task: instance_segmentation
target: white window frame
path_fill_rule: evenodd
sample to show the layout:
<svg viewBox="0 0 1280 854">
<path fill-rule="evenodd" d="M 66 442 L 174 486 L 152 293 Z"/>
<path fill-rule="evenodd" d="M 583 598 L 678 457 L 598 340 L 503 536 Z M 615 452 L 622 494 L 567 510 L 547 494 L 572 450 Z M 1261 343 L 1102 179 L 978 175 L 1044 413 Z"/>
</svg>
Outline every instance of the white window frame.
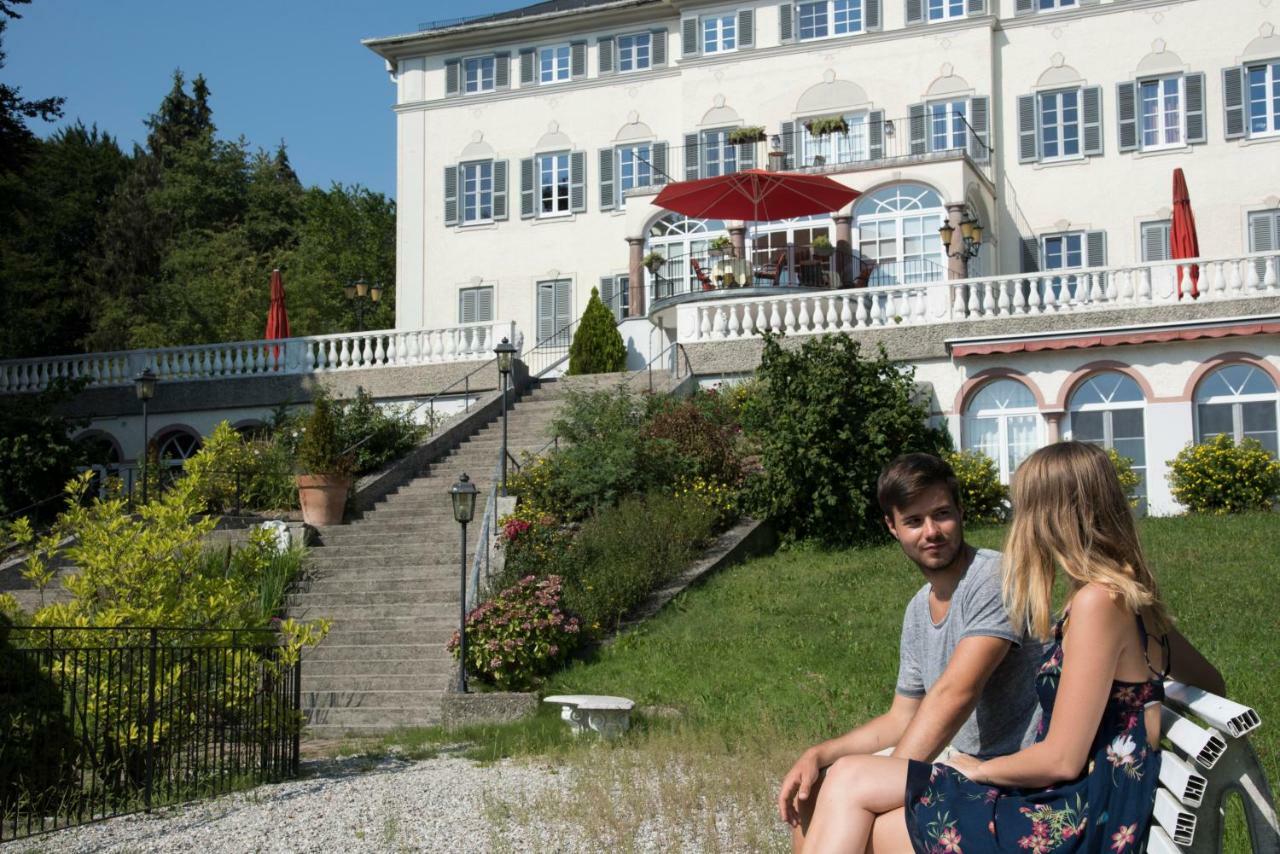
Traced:
<svg viewBox="0 0 1280 854">
<path fill-rule="evenodd" d="M 497 57 L 493 54 L 468 57 L 462 60 L 463 94 L 474 94 L 495 91 L 496 83 Z M 475 72 L 473 85 L 473 67 Z M 487 78 L 485 73 L 487 69 Z"/>
<path fill-rule="evenodd" d="M 1115 450 L 1114 412 L 1121 410 L 1139 410 L 1142 414 L 1142 436 L 1144 457 L 1142 461 L 1133 460 L 1133 469 L 1140 479 L 1136 496 L 1145 502 L 1147 495 L 1147 485 L 1148 455 L 1146 451 L 1147 431 L 1146 402 L 1140 386 L 1133 378 L 1118 371 L 1104 370 L 1092 374 L 1077 385 L 1068 401 L 1068 426 L 1067 437 L 1072 440 L 1080 440 L 1076 433 L 1076 418 L 1078 413 L 1102 412 L 1103 431 L 1102 448 L 1110 450 Z M 1136 385 L 1141 399 L 1117 401 L 1108 400 L 1100 402 L 1076 403 L 1076 399 L 1086 384 L 1101 376 L 1110 374 L 1119 374 Z"/>
<path fill-rule="evenodd" d="M 1040 92 L 1036 96 L 1036 128 L 1040 162 L 1068 161 L 1083 159 L 1083 107 L 1084 93 L 1082 87 L 1076 87 Z M 1045 123 L 1045 105 L 1047 99 L 1054 99 L 1055 122 L 1052 141 L 1046 136 L 1050 126 Z M 1073 123 L 1069 123 L 1064 120 L 1065 106 L 1065 98 L 1068 94 L 1075 97 L 1074 112 L 1075 118 Z M 1067 136 L 1066 129 L 1070 124 L 1074 124 L 1076 152 L 1066 153 Z M 1059 153 L 1051 155 L 1045 153 L 1050 141 L 1056 144 Z"/>
<path fill-rule="evenodd" d="M 700 19 L 701 45 L 703 55 L 726 53 L 736 51 L 738 47 L 737 16 L 735 12 L 706 15 Z"/>
<path fill-rule="evenodd" d="M 823 165 L 843 164 L 870 161 L 869 132 L 869 111 L 846 112 L 843 116 L 849 129 L 845 134 L 830 134 L 816 138 L 808 131 L 807 122 L 813 118 L 797 120 L 800 133 L 799 148 L 800 166 L 817 166 L 816 157 L 823 157 Z"/>
<path fill-rule="evenodd" d="M 617 72 L 628 73 L 652 69 L 653 59 L 653 32 L 641 32 L 624 34 L 616 37 L 615 43 Z"/>
<path fill-rule="evenodd" d="M 1067 271 L 1085 268 L 1086 264 L 1087 240 L 1085 231 L 1070 231 L 1047 234 L 1040 236 L 1041 267 L 1043 272 Z M 1050 241 L 1062 241 L 1061 256 L 1064 262 L 1059 266 L 1050 266 Z M 1071 254 L 1078 254 L 1080 259 L 1078 264 L 1070 263 Z M 1072 249 L 1070 245 L 1071 241 L 1078 241 L 1076 248 Z"/>
<path fill-rule="evenodd" d="M 628 190 L 653 186 L 655 177 L 652 162 L 653 142 L 643 142 L 617 146 L 615 150 L 618 202 L 620 206 L 625 205 L 625 195 Z M 647 180 L 639 181 L 638 176 L 647 175 Z M 632 174 L 630 181 L 627 176 L 629 168 Z M 626 162 L 628 153 L 632 163 Z"/>
<path fill-rule="evenodd" d="M 702 177 L 713 177 L 735 173 L 740 170 L 738 145 L 728 142 L 728 135 L 733 131 L 730 127 L 704 129 L 699 135 L 700 139 L 702 155 L 700 167 Z M 716 155 L 717 172 L 711 171 L 712 155 L 713 150 Z M 726 169 L 725 165 L 732 162 L 732 168 Z"/>
<path fill-rule="evenodd" d="M 459 223 L 463 225 L 473 225 L 493 222 L 494 175 L 493 170 L 494 161 L 490 160 L 464 162 L 459 165 Z M 474 215 L 469 217 L 468 212 L 469 206 L 474 208 Z M 470 173 L 473 168 L 477 171 L 474 176 Z M 487 208 L 489 212 L 487 216 L 482 213 Z M 481 174 L 487 168 L 488 175 Z M 475 186 L 471 188 L 473 181 Z"/>
<path fill-rule="evenodd" d="M 811 41 L 863 33 L 866 29 L 865 12 L 862 0 L 807 0 L 796 5 L 796 36 L 799 41 Z M 820 13 L 822 32 L 805 35 L 803 23 L 807 9 Z M 856 16 L 857 26 L 850 26 L 850 19 Z M 816 20 L 813 25 L 815 29 L 819 26 Z"/>
<path fill-rule="evenodd" d="M 555 218 L 567 216 L 572 213 L 572 182 L 571 178 L 572 158 L 569 151 L 542 152 L 536 156 L 537 194 L 536 201 L 538 218 Z M 548 187 L 551 191 L 550 198 L 546 194 Z M 548 211 L 548 200 L 551 206 Z"/>
<path fill-rule="evenodd" d="M 1155 151 L 1186 147 L 1185 75 L 1179 74 L 1138 79 L 1136 88 L 1138 132 L 1140 148 L 1144 151 Z M 1155 104 L 1156 125 L 1154 129 L 1157 141 L 1152 143 L 1147 142 L 1147 109 L 1148 101 L 1144 88 L 1154 84 L 1157 89 Z M 1176 111 L 1174 118 L 1175 126 L 1171 127 L 1165 101 L 1168 96 L 1166 89 L 1167 83 L 1175 83 Z M 1165 139 L 1170 129 L 1176 131 L 1177 139 L 1171 142 Z"/>
<path fill-rule="evenodd" d="M 967 0 L 924 0 L 925 6 L 925 20 L 929 23 L 933 23 L 964 18 L 967 12 Z"/>
<path fill-rule="evenodd" d="M 549 85 L 569 81 L 572 76 L 572 48 L 567 42 L 538 48 L 537 55 L 537 78 L 539 85 Z"/>
<path fill-rule="evenodd" d="M 937 99 L 926 102 L 926 111 L 928 150 L 931 152 L 960 150 L 967 151 L 969 138 L 967 121 L 970 110 L 970 98 L 955 98 Z M 944 128 L 943 132 L 949 144 L 940 148 L 936 144 L 938 137 L 937 125 L 940 115 Z"/>
<path fill-rule="evenodd" d="M 1274 388 L 1276 384 L 1270 375 L 1255 365 L 1247 363 L 1233 363 L 1219 366 L 1200 379 L 1193 397 L 1193 408 L 1195 423 L 1195 442 L 1200 445 L 1206 441 L 1201 422 L 1201 405 L 1231 405 L 1232 417 L 1232 438 L 1238 444 L 1245 438 L 1252 438 L 1244 433 L 1243 405 L 1248 403 L 1269 402 L 1275 407 L 1280 407 L 1280 392 L 1202 396 L 1201 390 L 1204 384 L 1214 375 L 1221 371 L 1232 367 L 1241 366 L 1260 372 L 1263 376 Z M 1275 422 L 1277 426 L 1276 444 L 1280 445 L 1280 408 L 1278 408 Z"/>
<path fill-rule="evenodd" d="M 496 288 L 492 285 L 461 287 L 458 292 L 458 324 L 493 322 L 496 311 Z M 463 304 L 467 294 L 474 294 L 478 304 L 479 295 L 484 291 L 489 291 L 489 317 L 477 317 L 471 321 L 463 320 Z"/>
<path fill-rule="evenodd" d="M 1076 8 L 1078 4 L 1077 0 L 1034 0 L 1034 12 L 1048 12 L 1057 11 L 1066 8 Z"/>
<path fill-rule="evenodd" d="M 1043 446 L 1045 432 L 1044 419 L 1036 405 L 977 410 L 972 408 L 977 396 L 986 388 L 976 390 L 967 403 L 961 419 L 962 437 L 962 449 L 986 452 L 982 445 L 974 441 L 973 428 L 979 421 L 996 421 L 996 450 L 999 458 L 994 459 L 1002 483 L 1009 483 L 1015 467 L 1011 465 L 1010 454 L 1011 446 L 1009 430 L 1010 418 L 1035 417 L 1035 436 L 1033 444 L 1038 448 Z M 1009 377 L 1002 377 L 992 380 L 992 384 L 1002 382 L 1013 382 L 1026 388 L 1024 383 Z M 1034 398 L 1034 393 L 1027 387 L 1027 392 Z M 1033 451 L 1028 451 L 1023 459 Z"/>
<path fill-rule="evenodd" d="M 1244 73 L 1244 107 L 1249 138 L 1260 138 L 1280 136 L 1280 107 L 1276 103 L 1280 93 L 1280 59 L 1272 59 L 1259 63 L 1246 63 Z M 1253 96 L 1252 74 L 1260 69 L 1263 73 L 1263 96 L 1261 100 L 1263 111 L 1261 116 L 1255 118 L 1254 105 L 1259 102 Z M 1260 118 L 1266 126 L 1261 130 L 1255 130 L 1255 121 Z"/>
</svg>

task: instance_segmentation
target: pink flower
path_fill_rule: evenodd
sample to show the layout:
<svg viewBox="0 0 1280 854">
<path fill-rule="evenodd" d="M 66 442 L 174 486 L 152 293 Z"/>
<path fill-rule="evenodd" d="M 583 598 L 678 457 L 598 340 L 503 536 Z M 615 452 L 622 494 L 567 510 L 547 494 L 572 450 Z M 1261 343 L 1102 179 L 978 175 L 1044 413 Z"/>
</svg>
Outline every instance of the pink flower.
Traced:
<svg viewBox="0 0 1280 854">
<path fill-rule="evenodd" d="M 949 827 L 941 833 L 938 839 L 939 844 L 943 847 L 944 851 L 956 854 L 961 854 L 961 836 L 957 829 L 953 827 Z"/>
<path fill-rule="evenodd" d="M 1119 854 L 1121 852 L 1135 841 L 1136 823 L 1129 825 L 1121 825 L 1116 833 L 1112 835 L 1113 844 L 1110 847 Z"/>
</svg>

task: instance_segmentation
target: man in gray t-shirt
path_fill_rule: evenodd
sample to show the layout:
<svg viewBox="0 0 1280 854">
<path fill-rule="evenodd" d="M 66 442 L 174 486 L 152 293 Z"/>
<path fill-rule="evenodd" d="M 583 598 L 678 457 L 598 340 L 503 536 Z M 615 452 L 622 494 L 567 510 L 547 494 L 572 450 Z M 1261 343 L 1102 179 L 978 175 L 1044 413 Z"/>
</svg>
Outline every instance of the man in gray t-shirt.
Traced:
<svg viewBox="0 0 1280 854">
<path fill-rule="evenodd" d="M 983 758 L 1013 752 L 1032 741 L 1038 707 L 1033 679 L 1041 656 L 1038 643 L 1023 644 L 1021 634 L 1011 626 L 1002 604 L 999 553 L 971 548 L 964 539 L 959 486 L 951 467 L 935 456 L 910 453 L 891 462 L 880 476 L 877 495 L 888 529 L 927 581 L 907 605 L 901 637 L 899 677 L 890 710 L 846 733 L 806 750 L 784 778 L 778 798 L 779 816 L 793 827 L 793 846 L 800 851 L 825 768 L 848 756 L 890 751 L 898 757 L 932 762 L 951 742 L 956 750 Z"/>
</svg>

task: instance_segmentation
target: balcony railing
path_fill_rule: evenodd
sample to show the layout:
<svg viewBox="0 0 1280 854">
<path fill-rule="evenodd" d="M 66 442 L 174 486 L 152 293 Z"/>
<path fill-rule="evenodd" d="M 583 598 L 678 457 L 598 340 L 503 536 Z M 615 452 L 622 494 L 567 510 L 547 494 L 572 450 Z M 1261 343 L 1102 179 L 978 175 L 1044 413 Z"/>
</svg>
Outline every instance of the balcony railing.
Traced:
<svg viewBox="0 0 1280 854">
<path fill-rule="evenodd" d="M 195 381 L 257 376 L 309 374 L 346 370 L 472 361 L 491 358 L 494 345 L 504 336 L 515 343 L 518 334 L 514 322 L 493 322 L 443 328 L 404 331 L 384 330 L 292 338 L 272 341 L 249 341 L 0 361 L 0 393 L 41 391 L 57 379 L 86 379 L 89 386 L 126 386 L 145 368 L 150 367 L 161 381 Z"/>
<path fill-rule="evenodd" d="M 1200 302 L 1280 296 L 1280 253 L 1271 252 L 1196 261 L 1170 261 L 1133 265 L 884 286 L 748 297 L 682 305 L 677 308 L 678 340 L 682 343 L 748 338 L 765 330 L 795 335 L 1044 315 L 1085 314 L 1095 311 L 1191 303 L 1191 267 L 1199 266 Z M 1183 273 L 1183 297 L 1179 297 L 1176 283 L 1179 270 Z"/>
</svg>

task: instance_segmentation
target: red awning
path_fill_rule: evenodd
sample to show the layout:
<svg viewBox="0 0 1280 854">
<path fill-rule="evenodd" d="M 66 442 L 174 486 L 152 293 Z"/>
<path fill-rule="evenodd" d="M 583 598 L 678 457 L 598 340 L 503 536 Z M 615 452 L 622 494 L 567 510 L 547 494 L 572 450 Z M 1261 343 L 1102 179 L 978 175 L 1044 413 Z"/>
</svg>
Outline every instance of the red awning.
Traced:
<svg viewBox="0 0 1280 854">
<path fill-rule="evenodd" d="M 1267 334 L 1280 334 L 1280 322 L 1244 323 L 1226 325 L 1172 329 L 1133 330 L 1115 333 L 1078 335 L 1053 338 L 964 343 L 949 345 L 951 355 L 955 358 L 989 355 L 1091 348 L 1237 337 Z"/>
</svg>

